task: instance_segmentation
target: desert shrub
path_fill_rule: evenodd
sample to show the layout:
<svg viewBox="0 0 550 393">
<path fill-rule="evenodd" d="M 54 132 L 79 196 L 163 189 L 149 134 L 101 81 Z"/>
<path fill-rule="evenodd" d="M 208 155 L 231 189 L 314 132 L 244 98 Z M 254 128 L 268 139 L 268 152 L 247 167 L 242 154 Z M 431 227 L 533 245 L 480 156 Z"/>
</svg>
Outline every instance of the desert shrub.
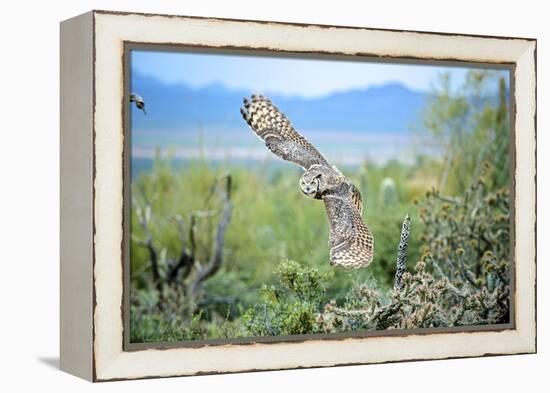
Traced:
<svg viewBox="0 0 550 393">
<path fill-rule="evenodd" d="M 423 248 L 423 258 L 436 276 L 447 278 L 448 286 L 452 291 L 452 305 L 457 307 L 462 317 L 455 322 L 459 324 L 483 324 L 507 322 L 509 317 L 510 255 L 510 197 L 508 187 L 491 192 L 486 183 L 494 174 L 494 169 L 489 162 L 483 162 L 481 174 L 469 187 L 462 198 L 450 198 L 441 196 L 437 191 L 428 192 L 427 198 L 420 208 L 421 218 L 425 224 L 425 232 L 421 237 L 427 241 Z"/>
<path fill-rule="evenodd" d="M 342 301 L 354 281 L 366 282 L 376 277 L 379 287 L 391 288 L 394 272 L 395 239 L 399 236 L 401 219 L 411 204 L 412 196 L 402 185 L 413 170 L 394 162 L 387 165 L 370 165 L 363 170 L 364 182 L 365 219 L 376 237 L 375 262 L 370 268 L 350 273 L 332 268 L 328 263 L 328 224 L 322 202 L 309 200 L 295 187 L 300 171 L 292 166 L 245 168 L 241 166 L 223 165 L 224 171 L 208 162 L 193 161 L 181 166 L 169 158 L 156 157 L 151 170 L 135 173 L 132 181 L 131 262 L 132 304 L 137 313 L 155 314 L 154 318 L 136 319 L 132 329 L 139 330 L 139 324 L 157 324 L 160 333 L 167 325 L 175 326 L 169 312 L 180 317 L 183 333 L 174 331 L 173 336 L 184 336 L 186 327 L 199 309 L 201 329 L 211 338 L 242 335 L 243 313 L 259 302 L 258 295 L 262 286 L 275 285 L 278 276 L 274 273 L 280 260 L 298 258 L 323 274 L 332 274 L 332 279 L 325 296 Z M 232 216 L 226 231 L 222 250 L 223 262 L 217 271 L 201 281 L 199 286 L 192 285 L 199 264 L 190 263 L 194 259 L 204 268 L 212 258 L 217 230 L 224 208 L 223 188 L 227 174 L 231 177 Z M 400 199 L 390 209 L 378 204 L 379 186 L 385 177 L 394 178 Z M 411 241 L 411 255 L 419 259 L 419 233 L 415 232 Z M 145 336 L 151 341 L 160 341 L 162 334 L 157 337 L 131 333 L 131 337 L 141 340 Z M 361 181 L 355 168 L 345 168 L 358 185 Z M 141 292 L 157 300 L 153 308 L 144 302 Z"/>
<path fill-rule="evenodd" d="M 160 160 L 150 182 L 138 182 L 132 191 L 132 285 L 130 294 L 131 310 L 130 341 L 173 341 L 206 338 L 208 329 L 199 321 L 209 317 L 221 302 L 230 309 L 235 299 L 212 296 L 205 288 L 209 280 L 217 274 L 223 266 L 225 233 L 232 217 L 233 205 L 231 198 L 232 180 L 231 175 L 225 174 L 212 179 L 203 202 L 203 208 L 189 211 L 167 210 L 166 204 L 158 200 L 159 193 L 165 197 L 164 202 L 173 198 L 174 176 Z M 177 235 L 167 239 L 167 233 Z M 169 228 L 175 232 L 165 230 Z"/>
<path fill-rule="evenodd" d="M 467 190 L 463 197 L 451 198 L 443 196 L 435 190 L 428 192 L 420 207 L 420 216 L 424 223 L 425 232 L 421 237 L 423 254 L 414 271 L 404 273 L 400 289 L 390 291 L 384 296 L 362 284 L 350 291 L 349 299 L 341 308 L 333 301 L 328 303 L 318 320 L 324 332 L 345 331 L 360 329 L 417 328 L 494 324 L 509 322 L 510 250 L 509 246 L 510 229 L 509 192 L 506 188 L 491 192 L 485 184 L 485 177 L 491 175 L 492 169 L 490 163 L 484 163 L 482 174 Z"/>
<path fill-rule="evenodd" d="M 508 190 L 495 190 L 494 172 L 501 170 L 485 162 L 480 168 L 480 175 L 464 193 L 450 197 L 434 190 L 422 191 L 422 182 L 433 163 L 420 162 L 411 167 L 394 162 L 383 165 L 370 164 L 360 171 L 346 170 L 354 183 L 361 185 L 365 207 L 365 221 L 375 236 L 375 260 L 369 268 L 351 272 L 332 268 L 328 263 L 328 226 L 322 202 L 308 200 L 296 190 L 295 178 L 286 171 L 275 168 L 267 171 L 230 167 L 232 213 L 221 252 L 224 262 L 196 286 L 192 284 L 198 271 L 208 266 L 215 252 L 216 235 L 227 201 L 224 192 L 226 172 L 197 162 L 175 171 L 167 161 L 157 160 L 152 171 L 143 173 L 133 181 L 131 283 L 131 338 L 132 342 L 171 341 L 267 335 L 286 335 L 371 329 L 466 325 L 504 322 L 508 320 L 510 214 Z M 409 241 L 409 266 L 400 291 L 392 290 L 396 268 L 396 247 L 403 217 L 411 213 L 412 232 Z M 383 178 L 394 178 L 398 199 L 390 208 L 385 207 L 378 197 Z M 417 270 L 412 269 L 416 261 L 422 261 Z M 300 258 L 300 264 L 285 260 Z M 198 263 L 189 263 L 191 255 Z"/>
<path fill-rule="evenodd" d="M 294 261 L 287 260 L 280 263 L 276 271 L 278 279 L 278 285 L 264 286 L 262 290 L 262 302 L 248 310 L 244 316 L 245 326 L 249 334 L 255 336 L 279 336 L 314 333 L 318 330 L 316 319 L 325 299 L 327 287 L 332 277 L 331 273 L 321 274 L 317 268 L 305 267 Z"/>
<path fill-rule="evenodd" d="M 200 312 L 187 319 L 179 313 L 174 313 L 174 306 L 168 304 L 160 311 L 158 307 L 159 301 L 157 290 L 137 290 L 132 288 L 132 300 L 130 316 L 130 326 L 131 342 L 163 342 L 204 339 L 207 336 L 205 328 L 200 324 L 201 314 Z M 172 296 L 166 297 L 172 302 L 177 302 L 179 297 L 174 292 Z"/>
<path fill-rule="evenodd" d="M 503 74 L 493 70 L 469 70 L 464 81 L 460 86 L 454 87 L 449 73 L 443 73 L 433 88 L 422 114 L 420 146 L 433 148 L 441 155 L 442 165 L 439 169 L 438 189 L 454 194 L 462 194 L 472 179 L 479 175 L 479 170 L 483 161 L 490 158 L 497 168 L 485 180 L 496 188 L 507 186 L 509 179 L 509 149 L 510 135 L 508 101 L 509 87 L 508 82 Z"/>
<path fill-rule="evenodd" d="M 509 319 L 510 255 L 509 247 L 510 226 L 509 193 L 507 189 L 491 191 L 485 186 L 484 177 L 490 175 L 491 165 L 485 162 L 482 175 L 470 186 L 461 198 L 451 198 L 440 195 L 436 190 L 428 192 L 425 199 L 418 203 L 425 233 L 421 235 L 423 255 L 412 270 L 396 276 L 397 282 L 393 289 L 383 292 L 370 282 L 357 281 L 342 300 L 328 300 L 326 295 L 331 277 L 323 277 L 316 269 L 304 267 L 294 262 L 285 262 L 278 267 L 279 285 L 264 288 L 264 303 L 248 311 L 246 327 L 251 335 L 275 335 L 346 332 L 360 330 L 426 328 L 507 323 Z"/>
</svg>

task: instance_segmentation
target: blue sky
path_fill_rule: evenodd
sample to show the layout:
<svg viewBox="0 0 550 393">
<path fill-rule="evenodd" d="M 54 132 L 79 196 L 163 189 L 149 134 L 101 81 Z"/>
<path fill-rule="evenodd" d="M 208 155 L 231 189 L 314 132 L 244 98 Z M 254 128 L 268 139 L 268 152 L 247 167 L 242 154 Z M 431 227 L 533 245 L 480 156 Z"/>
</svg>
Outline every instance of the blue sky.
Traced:
<svg viewBox="0 0 550 393">
<path fill-rule="evenodd" d="M 210 158 L 220 160 L 229 157 L 248 160 L 266 159 L 272 156 L 250 131 L 238 113 L 242 95 L 262 93 L 274 99 L 300 129 L 335 162 L 352 164 L 364 161 L 365 155 L 380 163 L 398 157 L 403 158 L 411 145 L 410 126 L 421 124 L 420 113 L 425 104 L 426 94 L 442 72 L 450 73 L 453 89 L 463 85 L 469 68 L 429 66 L 348 61 L 231 55 L 186 52 L 132 51 L 131 67 L 133 88 L 145 99 L 148 112 L 146 116 L 133 106 L 133 157 L 149 159 L 155 155 L 157 148 L 174 149 L 174 157 L 186 159 L 196 157 L 205 147 Z M 216 88 L 204 90 L 200 88 L 218 84 L 232 91 Z M 405 89 L 387 84 L 404 84 Z M 337 96 L 330 96 L 336 92 L 345 93 Z M 383 88 L 369 90 L 374 85 Z M 313 98 L 323 97 L 320 101 Z M 189 89 L 179 83 L 195 89 Z"/>
<path fill-rule="evenodd" d="M 454 67 L 443 67 L 333 60 L 303 59 L 272 57 L 246 56 L 177 52 L 141 51 L 133 50 L 132 55 L 132 69 L 144 75 L 152 76 L 161 81 L 169 84 L 184 83 L 192 87 L 198 88 L 217 83 L 231 89 L 243 89 L 260 93 L 275 93 L 285 95 L 297 95 L 306 98 L 324 96 L 335 92 L 380 85 L 397 82 L 415 90 L 428 91 L 440 72 L 449 72 L 454 86 L 460 85 L 463 81 L 468 68 Z"/>
</svg>

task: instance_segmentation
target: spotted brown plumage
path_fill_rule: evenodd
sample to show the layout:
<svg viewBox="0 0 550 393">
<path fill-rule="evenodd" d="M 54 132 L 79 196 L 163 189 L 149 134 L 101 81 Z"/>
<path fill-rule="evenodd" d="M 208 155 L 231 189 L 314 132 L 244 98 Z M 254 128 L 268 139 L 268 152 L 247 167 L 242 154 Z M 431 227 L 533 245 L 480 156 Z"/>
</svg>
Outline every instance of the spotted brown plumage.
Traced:
<svg viewBox="0 0 550 393">
<path fill-rule="evenodd" d="M 362 218 L 362 199 L 359 190 L 335 167 L 330 165 L 314 146 L 295 130 L 291 123 L 283 113 L 268 99 L 262 96 L 252 95 L 251 99 L 243 98 L 244 105 L 241 109 L 242 116 L 257 136 L 265 143 L 267 148 L 276 155 L 285 160 L 300 165 L 305 171 L 300 181 L 300 186 L 303 193 L 310 197 L 323 200 L 330 227 L 329 245 L 330 249 L 330 261 L 331 265 L 349 268 L 358 268 L 367 266 L 372 262 L 374 249 L 374 238 Z"/>
<path fill-rule="evenodd" d="M 251 100 L 243 99 L 244 104 L 241 109 L 241 113 L 246 121 L 259 138 L 263 140 L 270 151 L 287 161 L 293 162 L 299 165 L 305 170 L 315 164 L 321 164 L 329 166 L 327 162 L 317 149 L 295 130 L 290 122 L 282 112 L 267 99 L 261 96 L 252 95 Z"/>
</svg>

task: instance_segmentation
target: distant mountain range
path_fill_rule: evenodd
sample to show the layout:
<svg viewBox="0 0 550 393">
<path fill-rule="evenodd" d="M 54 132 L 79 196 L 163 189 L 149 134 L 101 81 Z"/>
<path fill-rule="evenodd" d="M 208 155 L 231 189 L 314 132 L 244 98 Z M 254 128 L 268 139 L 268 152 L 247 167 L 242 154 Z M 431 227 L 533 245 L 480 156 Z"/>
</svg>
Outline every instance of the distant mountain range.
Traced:
<svg viewBox="0 0 550 393">
<path fill-rule="evenodd" d="M 297 129 L 302 130 L 355 132 L 401 134 L 407 134 L 411 124 L 419 125 L 419 114 L 426 103 L 427 93 L 412 90 L 400 84 L 391 83 L 375 87 L 339 92 L 323 97 L 308 99 L 296 96 L 292 97 L 266 93 L 268 97 L 289 117 Z M 166 84 L 152 77 L 134 73 L 131 82 L 131 90 L 143 97 L 146 103 L 147 115 L 144 116 L 133 107 L 133 130 L 157 130 L 168 131 L 200 126 L 233 129 L 239 129 L 245 126 L 239 112 L 243 97 L 254 92 L 228 89 L 219 83 L 196 89 L 183 84 Z"/>
</svg>

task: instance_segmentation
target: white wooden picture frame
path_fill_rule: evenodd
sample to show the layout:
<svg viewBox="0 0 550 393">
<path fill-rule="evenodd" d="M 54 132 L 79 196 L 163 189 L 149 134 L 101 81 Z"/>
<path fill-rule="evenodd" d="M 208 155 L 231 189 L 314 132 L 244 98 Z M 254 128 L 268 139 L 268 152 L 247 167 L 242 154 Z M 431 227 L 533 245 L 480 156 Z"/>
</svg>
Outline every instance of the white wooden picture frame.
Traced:
<svg viewBox="0 0 550 393">
<path fill-rule="evenodd" d="M 292 24 L 161 15 L 92 11 L 61 23 L 61 360 L 63 370 L 91 381 L 99 381 L 345 365 L 417 360 L 529 353 L 536 351 L 536 39 L 489 37 L 348 27 Z M 334 339 L 312 338 L 297 341 L 232 343 L 218 345 L 176 346 L 165 348 L 138 348 L 125 346 L 124 335 L 124 178 L 124 84 L 125 44 L 133 44 L 218 48 L 343 56 L 357 56 L 379 61 L 453 63 L 464 62 L 507 65 L 512 70 L 514 110 L 513 118 L 515 166 L 514 170 L 513 309 L 511 324 L 504 329 L 416 332 L 366 336 L 338 337 Z"/>
</svg>

